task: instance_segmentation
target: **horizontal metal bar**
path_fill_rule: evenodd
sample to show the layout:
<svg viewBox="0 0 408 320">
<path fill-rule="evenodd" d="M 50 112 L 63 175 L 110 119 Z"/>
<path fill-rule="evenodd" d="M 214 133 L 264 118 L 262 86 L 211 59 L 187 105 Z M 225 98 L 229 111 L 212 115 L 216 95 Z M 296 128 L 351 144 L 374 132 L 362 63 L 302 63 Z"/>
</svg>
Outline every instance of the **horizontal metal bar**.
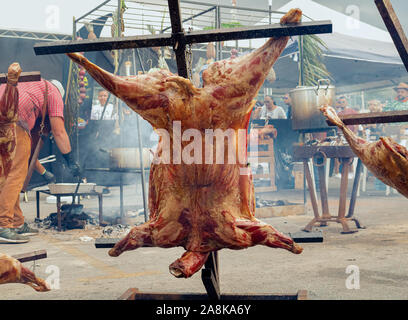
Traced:
<svg viewBox="0 0 408 320">
<path fill-rule="evenodd" d="M 408 110 L 403 111 L 393 111 L 369 113 L 365 113 L 350 115 L 339 116 L 342 121 L 347 125 L 364 124 L 387 123 L 408 122 Z M 327 119 L 328 126 L 334 126 L 334 124 Z"/>
<path fill-rule="evenodd" d="M 242 28 L 232 28 L 221 30 L 220 29 L 203 31 L 196 31 L 185 35 L 186 43 L 197 43 L 217 41 L 240 40 L 244 40 L 258 38 L 278 37 L 285 36 L 291 36 L 309 34 L 313 34 L 332 33 L 332 25 L 331 21 L 318 21 L 316 22 L 308 22 L 291 25 L 280 26 L 280 24 L 261 26 Z"/>
<path fill-rule="evenodd" d="M 259 38 L 290 36 L 308 34 L 332 33 L 332 25 L 331 21 L 317 21 L 281 26 L 280 24 L 242 28 L 234 28 L 222 30 L 193 31 L 184 35 L 185 44 L 202 43 L 217 41 L 240 40 Z M 62 41 L 58 41 L 51 43 L 38 43 L 34 45 L 34 50 L 36 55 L 56 54 L 60 53 L 75 52 L 97 51 L 106 50 L 136 48 L 163 46 L 171 46 L 176 42 L 171 34 L 161 34 L 159 35 L 152 35 L 136 36 L 120 38 L 101 38 L 92 40 Z"/>
<path fill-rule="evenodd" d="M 39 81 L 41 80 L 41 73 L 38 71 L 34 71 L 32 72 L 22 72 L 20 75 L 18 82 L 22 82 Z M 7 74 L 3 73 L 1 73 L 0 76 L 0 84 L 2 83 L 6 83 L 7 81 Z"/>
<path fill-rule="evenodd" d="M 113 248 L 115 244 L 119 242 L 121 240 L 118 238 L 96 238 L 95 241 L 95 248 Z"/>
<path fill-rule="evenodd" d="M 347 145 L 341 146 L 322 146 L 316 145 L 318 146 L 293 146 L 293 159 L 296 161 L 304 161 L 302 160 L 314 157 L 318 153 L 323 152 L 327 158 L 351 158 L 355 157 L 355 155 L 351 148 Z"/>
<path fill-rule="evenodd" d="M 92 40 L 60 41 L 46 44 L 40 43 L 34 45 L 34 50 L 36 55 L 57 54 L 62 53 L 75 52 L 98 51 L 120 49 L 137 48 L 161 46 L 171 46 L 173 42 L 171 34 L 163 34 L 161 35 L 148 35 L 119 38 L 101 38 Z"/>
<path fill-rule="evenodd" d="M 248 11 L 252 11 L 269 13 L 269 10 L 265 9 L 260 9 L 243 7 L 224 5 L 218 5 L 218 7 L 228 9 L 243 10 Z M 182 0 L 181 2 L 180 0 L 181 6 L 183 3 L 187 3 L 197 5 L 205 5 L 210 6 L 214 4 L 206 3 L 202 3 L 191 1 L 186 1 Z M 274 11 L 270 11 L 273 13 L 280 13 L 285 14 L 288 12 Z"/>
<path fill-rule="evenodd" d="M 209 296 L 207 294 L 191 293 L 169 293 L 155 292 L 147 293 L 139 292 L 138 289 L 131 288 L 122 295 L 119 299 L 122 300 L 138 300 L 136 301 L 145 300 L 161 300 L 178 300 L 176 301 L 185 300 L 209 300 Z M 301 300 L 305 299 L 305 294 L 307 298 L 307 291 L 306 294 L 292 293 L 261 294 L 252 293 L 240 294 L 221 294 L 219 298 L 222 300 L 232 301 L 245 300 L 290 300 Z M 304 292 L 302 289 L 297 292 Z"/>
<path fill-rule="evenodd" d="M 111 0 L 107 0 L 105 1 L 98 6 L 94 8 L 90 11 L 86 13 L 79 18 L 74 21 L 76 22 L 80 21 L 80 20 L 88 15 L 93 12 L 100 8 L 110 1 Z"/>
<path fill-rule="evenodd" d="M 22 263 L 30 261 L 32 261 L 47 258 L 47 254 L 46 250 L 39 250 L 33 252 L 20 254 L 14 255 L 13 258 L 14 258 Z"/>
</svg>

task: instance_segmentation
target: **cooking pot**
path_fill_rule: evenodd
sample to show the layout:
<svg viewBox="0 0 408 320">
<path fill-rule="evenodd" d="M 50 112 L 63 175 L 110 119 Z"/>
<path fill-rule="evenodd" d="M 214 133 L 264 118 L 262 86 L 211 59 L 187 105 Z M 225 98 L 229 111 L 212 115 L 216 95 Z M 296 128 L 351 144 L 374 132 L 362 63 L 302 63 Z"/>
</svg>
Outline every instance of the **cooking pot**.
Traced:
<svg viewBox="0 0 408 320">
<path fill-rule="evenodd" d="M 114 148 L 108 151 L 101 148 L 101 151 L 108 152 L 110 156 L 110 168 L 115 169 L 119 168 L 120 169 L 140 169 L 141 167 L 140 161 L 139 148 Z M 151 163 L 151 154 L 150 149 L 144 147 L 142 152 L 144 168 L 149 168 Z"/>
<path fill-rule="evenodd" d="M 305 131 L 310 130 L 322 130 L 330 128 L 327 123 L 325 118 L 319 109 L 323 104 L 328 103 L 328 105 L 333 106 L 335 98 L 335 87 L 330 84 L 330 79 L 319 79 L 317 87 L 307 86 L 299 86 L 289 92 L 292 103 L 292 126 L 293 130 L 301 130 Z"/>
</svg>

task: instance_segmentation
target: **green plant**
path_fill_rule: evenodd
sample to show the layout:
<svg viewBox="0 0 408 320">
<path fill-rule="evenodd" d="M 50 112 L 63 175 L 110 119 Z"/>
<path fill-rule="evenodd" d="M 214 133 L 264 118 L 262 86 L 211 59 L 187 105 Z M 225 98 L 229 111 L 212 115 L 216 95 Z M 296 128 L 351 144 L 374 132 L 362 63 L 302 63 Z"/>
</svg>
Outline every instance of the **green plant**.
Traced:
<svg viewBox="0 0 408 320">
<path fill-rule="evenodd" d="M 241 27 L 245 26 L 243 25 L 239 22 L 227 22 L 225 23 L 221 23 L 221 28 L 233 28 Z M 213 26 L 207 26 L 202 29 L 204 30 L 211 30 L 216 28 Z"/>
<path fill-rule="evenodd" d="M 156 34 L 156 32 L 158 32 L 160 33 L 163 29 L 166 15 L 167 11 L 166 7 L 163 11 L 163 13 L 161 21 L 161 25 L 159 30 L 155 29 L 155 27 L 153 25 L 147 24 L 147 28 L 150 33 L 152 34 Z"/>
<path fill-rule="evenodd" d="M 327 45 L 318 36 L 314 35 L 304 35 L 303 38 L 303 85 L 308 86 L 313 86 L 317 85 L 317 81 L 324 78 L 333 79 L 330 74 L 323 62 L 323 49 L 327 49 Z"/>
</svg>

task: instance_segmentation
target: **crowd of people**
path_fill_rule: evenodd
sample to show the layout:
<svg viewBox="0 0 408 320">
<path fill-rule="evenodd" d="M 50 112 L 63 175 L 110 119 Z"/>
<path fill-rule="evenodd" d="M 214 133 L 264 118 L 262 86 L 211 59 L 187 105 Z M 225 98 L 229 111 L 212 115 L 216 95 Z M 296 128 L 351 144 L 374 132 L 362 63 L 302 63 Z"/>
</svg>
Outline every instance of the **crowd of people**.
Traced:
<svg viewBox="0 0 408 320">
<path fill-rule="evenodd" d="M 251 132 L 255 127 L 260 138 L 274 138 L 276 143 L 280 139 L 278 130 L 272 125 L 267 122 L 255 125 L 253 120 L 292 119 L 292 104 L 290 94 L 288 93 L 281 98 L 282 106 L 279 105 L 278 98 L 268 95 L 264 96 L 264 101 L 258 100 L 256 103 L 251 116 L 252 123 L 250 127 Z M 394 89 L 396 95 L 389 101 L 381 101 L 378 99 L 369 99 L 363 107 L 349 105 L 352 100 L 345 95 L 341 95 L 337 96 L 334 102 L 334 107 L 340 116 L 356 114 L 363 112 L 371 112 L 373 113 L 387 111 L 397 111 L 408 110 L 408 84 L 403 82 L 398 84 Z M 348 126 L 354 133 L 369 141 L 375 141 L 382 136 L 391 136 L 401 129 L 401 124 L 388 124 L 376 123 L 378 124 L 352 125 Z M 312 133 L 312 138 L 318 140 L 323 140 L 329 135 L 335 136 L 342 133 L 337 128 L 330 131 Z M 340 173 L 341 167 L 334 161 L 331 167 L 330 176 L 340 177 Z M 349 175 L 350 180 L 354 176 L 352 170 Z"/>
</svg>

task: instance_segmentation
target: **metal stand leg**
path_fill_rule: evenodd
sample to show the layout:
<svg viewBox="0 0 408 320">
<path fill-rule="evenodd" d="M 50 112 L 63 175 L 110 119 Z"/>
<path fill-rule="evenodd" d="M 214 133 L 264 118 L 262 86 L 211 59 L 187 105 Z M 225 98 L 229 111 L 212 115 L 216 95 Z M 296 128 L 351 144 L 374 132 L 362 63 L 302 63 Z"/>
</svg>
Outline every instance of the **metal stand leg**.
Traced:
<svg viewBox="0 0 408 320">
<path fill-rule="evenodd" d="M 36 208 L 37 218 L 40 219 L 40 192 L 38 191 L 36 191 Z"/>
<path fill-rule="evenodd" d="M 347 218 L 351 218 L 353 216 L 356 202 L 357 191 L 359 186 L 359 183 L 361 175 L 362 167 L 362 163 L 360 159 L 358 159 L 357 166 L 355 172 L 355 174 L 353 186 L 352 193 L 350 201 L 349 210 L 347 216 Z"/>
<path fill-rule="evenodd" d="M 319 181 L 320 185 L 320 192 L 322 208 L 322 214 L 321 218 L 324 219 L 330 219 L 331 217 L 329 210 L 328 201 L 327 189 L 326 178 L 325 169 L 324 164 L 325 166 L 325 161 L 326 160 L 322 159 L 323 162 L 322 162 L 321 166 L 318 167 Z M 327 222 L 322 222 L 321 221 L 320 226 L 327 226 Z"/>
<path fill-rule="evenodd" d="M 103 196 L 100 192 L 98 195 L 99 214 L 99 225 L 101 226 L 103 223 Z"/>
<path fill-rule="evenodd" d="M 318 205 L 317 203 L 316 194 L 312 177 L 309 166 L 309 162 L 307 161 L 303 162 L 304 166 L 304 170 L 307 183 L 308 186 L 312 205 L 315 218 L 311 221 L 309 223 L 303 230 L 306 231 L 311 232 L 314 225 L 318 220 L 320 218 L 319 213 Z"/>
<path fill-rule="evenodd" d="M 58 231 L 61 231 L 62 228 L 61 223 L 61 199 L 60 195 L 58 195 L 56 196 L 57 200 L 57 211 L 58 227 Z"/>
<path fill-rule="evenodd" d="M 352 193 L 349 206 L 349 210 L 347 215 L 346 218 L 353 220 L 355 223 L 357 228 L 359 228 L 364 229 L 365 227 L 361 225 L 361 223 L 355 218 L 353 218 L 354 211 L 357 197 L 357 192 L 359 188 L 359 184 L 363 166 L 361 161 L 359 158 L 358 161 L 357 166 L 355 172 L 355 176 L 353 186 Z"/>
<path fill-rule="evenodd" d="M 341 159 L 342 165 L 341 179 L 340 192 L 339 204 L 338 215 L 338 222 L 342 224 L 343 229 L 342 233 L 351 233 L 356 232 L 351 230 L 350 229 L 346 220 L 345 217 L 347 194 L 348 176 L 350 163 L 351 159 Z"/>
<path fill-rule="evenodd" d="M 213 250 L 209 256 L 205 264 L 205 268 L 202 271 L 202 280 L 207 292 L 209 299 L 214 300 L 220 300 L 219 278 L 218 269 L 218 252 Z"/>
<path fill-rule="evenodd" d="M 124 221 L 124 208 L 123 191 L 123 178 L 121 173 L 120 176 L 120 219 L 122 224 Z"/>
<path fill-rule="evenodd" d="M 367 174 L 368 175 L 367 169 L 364 165 L 363 170 L 363 176 L 362 180 L 361 189 L 363 192 L 366 192 Z"/>
</svg>

